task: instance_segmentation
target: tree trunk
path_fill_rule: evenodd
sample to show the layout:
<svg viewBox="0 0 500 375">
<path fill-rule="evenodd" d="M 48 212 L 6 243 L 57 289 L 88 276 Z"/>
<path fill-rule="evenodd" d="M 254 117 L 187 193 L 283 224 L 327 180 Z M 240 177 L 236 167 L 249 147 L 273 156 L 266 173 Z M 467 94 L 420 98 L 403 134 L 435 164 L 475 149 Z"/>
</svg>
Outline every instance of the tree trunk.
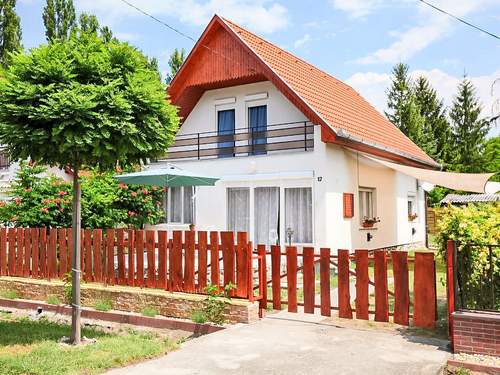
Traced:
<svg viewBox="0 0 500 375">
<path fill-rule="evenodd" d="M 71 342 L 72 344 L 77 345 L 81 343 L 81 327 L 80 320 L 81 315 L 80 298 L 80 276 L 81 272 L 80 257 L 81 248 L 80 244 L 81 240 L 81 193 L 79 177 L 79 166 L 75 165 L 73 168 L 73 201 L 72 224 L 73 255 L 72 262 L 72 319 Z"/>
</svg>

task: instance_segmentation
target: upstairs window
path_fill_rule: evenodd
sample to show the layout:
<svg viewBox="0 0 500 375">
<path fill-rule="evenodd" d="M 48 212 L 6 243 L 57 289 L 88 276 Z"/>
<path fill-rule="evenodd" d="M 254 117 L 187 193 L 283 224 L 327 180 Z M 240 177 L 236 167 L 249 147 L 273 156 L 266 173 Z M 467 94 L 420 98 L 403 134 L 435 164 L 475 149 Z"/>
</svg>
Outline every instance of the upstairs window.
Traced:
<svg viewBox="0 0 500 375">
<path fill-rule="evenodd" d="M 267 105 L 248 107 L 248 114 L 249 130 L 251 133 L 251 150 L 250 155 L 259 155 L 267 153 L 266 148 L 267 139 L 266 135 L 267 127 Z"/>
<path fill-rule="evenodd" d="M 218 158 L 229 157 L 233 157 L 235 144 L 234 138 L 235 130 L 235 109 L 230 109 L 228 110 L 221 110 L 217 111 L 217 123 L 218 135 L 220 140 L 218 143 Z"/>
</svg>

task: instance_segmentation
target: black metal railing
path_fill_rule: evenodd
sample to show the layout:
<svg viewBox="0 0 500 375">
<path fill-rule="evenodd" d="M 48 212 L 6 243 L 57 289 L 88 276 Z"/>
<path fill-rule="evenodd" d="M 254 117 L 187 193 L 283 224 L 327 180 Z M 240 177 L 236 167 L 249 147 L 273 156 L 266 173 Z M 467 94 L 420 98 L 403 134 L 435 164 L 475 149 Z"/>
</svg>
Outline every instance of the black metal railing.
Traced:
<svg viewBox="0 0 500 375">
<path fill-rule="evenodd" d="M 236 128 L 230 135 L 217 132 L 206 132 L 177 135 L 174 144 L 169 147 L 167 155 L 165 159 L 169 160 L 180 159 L 201 159 L 259 155 L 289 150 L 296 150 L 309 151 L 314 149 L 314 125 L 309 122 L 295 122 L 269 125 L 255 129 L 249 128 Z"/>
<path fill-rule="evenodd" d="M 500 311 L 500 245 L 496 244 L 483 245 L 477 244 L 457 244 L 454 263 L 455 305 L 456 310 L 473 310 Z"/>
<path fill-rule="evenodd" d="M 0 169 L 6 169 L 10 167 L 11 163 L 9 155 L 4 149 L 0 149 Z"/>
</svg>

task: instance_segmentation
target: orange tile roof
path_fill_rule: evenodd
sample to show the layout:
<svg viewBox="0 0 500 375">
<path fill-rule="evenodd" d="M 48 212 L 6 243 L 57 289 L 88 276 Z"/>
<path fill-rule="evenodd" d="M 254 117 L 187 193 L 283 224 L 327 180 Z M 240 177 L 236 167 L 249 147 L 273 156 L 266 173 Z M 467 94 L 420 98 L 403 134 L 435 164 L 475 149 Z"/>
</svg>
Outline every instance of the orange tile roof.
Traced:
<svg viewBox="0 0 500 375">
<path fill-rule="evenodd" d="M 390 122 L 350 86 L 286 51 L 261 38 L 228 20 L 221 19 L 227 26 L 291 89 L 340 137 L 349 138 L 400 154 L 409 156 L 436 167 L 436 162 L 431 158 Z"/>
</svg>

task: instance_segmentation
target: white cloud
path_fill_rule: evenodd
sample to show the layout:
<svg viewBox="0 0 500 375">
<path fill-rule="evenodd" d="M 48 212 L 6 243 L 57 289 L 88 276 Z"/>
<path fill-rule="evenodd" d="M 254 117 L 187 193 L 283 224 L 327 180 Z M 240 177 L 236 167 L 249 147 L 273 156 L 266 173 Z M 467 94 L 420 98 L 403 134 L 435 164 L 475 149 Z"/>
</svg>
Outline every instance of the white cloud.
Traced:
<svg viewBox="0 0 500 375">
<path fill-rule="evenodd" d="M 354 88 L 378 110 L 382 112 L 387 109 L 386 104 L 387 99 L 386 92 L 390 84 L 391 78 L 389 74 L 383 73 L 367 72 L 363 73 L 359 72 L 354 74 L 345 81 Z M 411 77 L 415 79 L 419 76 L 425 76 L 437 91 L 439 96 L 444 100 L 445 105 L 449 106 L 451 105 L 459 83 L 464 77 L 451 75 L 439 69 L 433 69 L 431 70 L 415 70 L 410 72 Z M 492 106 L 495 99 L 491 94 L 491 87 L 494 81 L 500 77 L 500 68 L 490 74 L 469 77 L 476 89 L 476 93 L 483 105 L 483 110 L 482 115 L 488 117 L 492 115 Z M 500 129 L 494 129 L 490 134 L 498 134 Z M 500 99 L 500 88 L 495 95 Z"/>
<path fill-rule="evenodd" d="M 297 49 L 301 47 L 310 41 L 311 41 L 311 35 L 307 33 L 305 35 L 294 42 L 294 48 Z"/>
<path fill-rule="evenodd" d="M 202 26 L 206 25 L 210 19 L 216 13 L 256 32 L 269 33 L 285 28 L 289 22 L 288 10 L 282 4 L 265 0 L 210 0 L 206 1 L 198 0 L 186 0 L 182 1 L 166 0 L 129 0 L 130 3 L 152 15 L 165 18 L 167 22 L 169 18 L 174 17 L 189 25 Z M 145 17 L 141 13 L 119 0 L 107 0 L 103 1 L 87 0 L 78 0 L 76 4 L 79 10 L 92 12 L 96 14 L 103 24 L 114 25 L 126 19 L 134 17 Z"/>
<path fill-rule="evenodd" d="M 366 56 L 356 60 L 359 64 L 393 63 L 407 60 L 436 41 L 445 37 L 450 33 L 457 24 L 457 22 L 449 17 L 423 4 L 417 8 L 417 24 L 401 32 L 390 32 L 389 35 L 393 36 L 396 40 L 387 47 L 381 48 L 371 53 Z M 479 10 L 490 4 L 493 4 L 494 0 L 436 0 L 433 4 L 443 9 L 452 11 L 454 15 L 461 17 Z"/>
<path fill-rule="evenodd" d="M 370 13 L 384 2 L 383 0 L 331 0 L 332 5 L 337 9 L 348 13 L 352 18 L 364 17 Z"/>
<path fill-rule="evenodd" d="M 134 33 L 121 32 L 117 32 L 113 35 L 118 39 L 124 41 L 135 41 L 139 39 L 139 35 Z"/>
</svg>

